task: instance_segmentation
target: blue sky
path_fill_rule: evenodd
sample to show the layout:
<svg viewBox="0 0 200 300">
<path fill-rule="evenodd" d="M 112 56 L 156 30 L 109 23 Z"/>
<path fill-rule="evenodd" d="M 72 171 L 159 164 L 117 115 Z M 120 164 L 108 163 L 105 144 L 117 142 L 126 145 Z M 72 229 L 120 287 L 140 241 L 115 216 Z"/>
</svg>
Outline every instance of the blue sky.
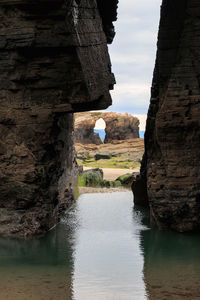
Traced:
<svg viewBox="0 0 200 300">
<path fill-rule="evenodd" d="M 111 92 L 113 100 L 113 105 L 108 110 L 122 113 L 127 112 L 135 115 L 140 114 L 146 114 L 148 109 L 150 97 L 150 90 L 156 54 L 156 47 L 160 10 L 161 0 L 120 0 L 119 3 L 118 16 L 118 20 L 115 24 L 116 32 L 116 36 L 113 43 L 109 48 L 112 64 L 112 68 L 116 78 L 117 83 L 115 86 L 115 90 Z"/>
</svg>

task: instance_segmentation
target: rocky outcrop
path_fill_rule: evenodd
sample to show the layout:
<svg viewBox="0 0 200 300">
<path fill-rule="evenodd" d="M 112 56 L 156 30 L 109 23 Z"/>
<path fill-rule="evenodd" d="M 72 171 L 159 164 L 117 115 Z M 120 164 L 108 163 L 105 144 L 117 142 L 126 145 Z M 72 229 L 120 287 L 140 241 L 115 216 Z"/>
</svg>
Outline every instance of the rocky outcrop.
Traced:
<svg viewBox="0 0 200 300">
<path fill-rule="evenodd" d="M 127 113 L 123 114 L 112 112 L 88 112 L 86 113 L 80 113 L 76 114 L 75 119 L 75 137 L 77 143 L 88 144 L 98 144 L 96 145 L 103 144 L 98 134 L 94 133 L 95 123 L 100 119 L 104 119 L 106 126 L 105 131 L 106 135 L 103 143 L 109 143 L 115 140 L 126 140 L 130 139 L 139 138 L 139 120 L 135 117 Z"/>
<path fill-rule="evenodd" d="M 105 120 L 106 126 L 106 130 L 105 128 L 106 134 L 104 142 L 105 143 L 109 143 L 114 140 L 127 140 L 137 138 L 139 138 L 139 120 L 135 117 L 127 113 L 125 114 L 118 114 L 114 113 L 110 112 L 112 113 L 106 113 L 106 115 L 103 119 Z"/>
<path fill-rule="evenodd" d="M 146 182 L 151 214 L 159 227 L 171 229 L 182 232 L 185 231 L 200 231 L 200 157 L 199 153 L 200 143 L 200 61 L 200 41 L 199 37 L 200 27 L 199 19 L 200 15 L 200 2 L 195 0 L 163 0 L 161 14 L 161 18 L 158 42 L 158 49 L 153 81 L 150 107 L 148 112 L 147 127 L 145 138 L 145 155 L 143 160 L 142 175 Z"/>
<path fill-rule="evenodd" d="M 108 53 L 107 42 L 111 38 L 109 33 L 113 28 L 112 22 L 116 17 L 116 9 L 117 1 L 112 1 L 102 25 L 102 19 L 100 13 L 104 14 L 104 7 L 99 8 L 96 1 L 82 0 L 56 0 L 41 0 L 37 1 L 23 0 L 1 0 L 0 5 L 0 98 L 0 197 L 0 234 L 16 236 L 30 236 L 44 233 L 59 220 L 61 212 L 73 202 L 73 191 L 76 184 L 76 163 L 74 157 L 73 138 L 73 112 L 95 109 L 103 109 L 111 105 L 111 98 L 109 92 L 115 82 Z M 103 27 L 109 29 L 104 32 Z"/>
</svg>

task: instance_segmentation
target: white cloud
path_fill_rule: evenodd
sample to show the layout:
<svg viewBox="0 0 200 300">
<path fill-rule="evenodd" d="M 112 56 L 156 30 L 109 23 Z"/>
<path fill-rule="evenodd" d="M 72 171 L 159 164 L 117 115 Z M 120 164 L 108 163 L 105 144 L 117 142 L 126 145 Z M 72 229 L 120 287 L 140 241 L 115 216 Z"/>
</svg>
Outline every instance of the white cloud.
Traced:
<svg viewBox="0 0 200 300">
<path fill-rule="evenodd" d="M 146 123 L 147 115 L 145 114 L 134 114 L 133 116 L 137 117 L 139 119 L 140 123 L 139 127 L 140 131 L 145 131 Z"/>
<path fill-rule="evenodd" d="M 132 64 L 143 64 L 150 63 L 152 59 L 151 56 L 144 54 L 137 54 L 135 55 L 131 54 L 125 55 L 122 53 L 113 53 L 112 56 L 112 64 L 127 64 L 125 63 Z"/>
<path fill-rule="evenodd" d="M 140 83 L 128 82 L 130 83 L 120 83 L 116 86 L 115 90 L 111 92 L 112 97 L 113 101 L 113 106 L 109 108 L 113 111 L 113 107 L 116 107 L 116 111 L 126 111 L 130 113 L 138 113 L 144 109 L 146 113 L 150 97 L 150 86 L 146 84 Z"/>
<path fill-rule="evenodd" d="M 124 0 L 119 2 L 118 20 L 115 24 L 116 30 L 116 36 L 114 41 L 110 48 L 112 67 L 115 74 L 117 83 L 115 89 L 112 93 L 113 99 L 113 106 L 109 108 L 109 110 L 121 112 L 146 113 L 149 105 L 150 93 L 150 89 L 156 54 L 156 47 L 159 17 L 161 0 Z"/>
</svg>

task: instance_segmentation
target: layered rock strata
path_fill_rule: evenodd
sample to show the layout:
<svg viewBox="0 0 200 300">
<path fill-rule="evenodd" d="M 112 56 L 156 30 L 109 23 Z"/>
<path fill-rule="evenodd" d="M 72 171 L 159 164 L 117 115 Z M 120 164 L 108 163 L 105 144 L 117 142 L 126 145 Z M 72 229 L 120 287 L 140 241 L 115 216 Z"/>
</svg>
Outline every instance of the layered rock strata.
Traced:
<svg viewBox="0 0 200 300">
<path fill-rule="evenodd" d="M 123 114 L 112 112 L 89 112 L 85 113 L 80 113 L 76 114 L 75 119 L 75 135 L 77 143 L 88 144 L 103 144 L 97 133 L 94 132 L 95 124 L 99 119 L 103 119 L 105 123 L 106 128 L 105 129 L 105 136 L 104 143 L 110 143 L 115 140 L 125 140 L 139 138 L 139 120 L 135 117 L 127 113 Z"/>
<path fill-rule="evenodd" d="M 200 225 L 200 136 L 200 37 L 200 2 L 195 0 L 163 0 L 161 12 L 161 18 L 158 41 L 158 49 L 153 81 L 152 86 L 151 102 L 148 115 L 145 139 L 145 154 L 141 171 L 143 180 L 146 181 L 147 192 L 152 216 L 156 222 L 160 227 L 180 231 L 200 231 Z"/>
<path fill-rule="evenodd" d="M 0 234 L 16 236 L 30 236 L 44 233 L 59 220 L 61 212 L 72 203 L 74 196 L 74 186 L 76 182 L 76 163 L 74 158 L 73 135 L 73 112 L 94 109 L 102 109 L 108 107 L 111 103 L 111 98 L 109 92 L 115 82 L 108 53 L 107 44 L 108 33 L 104 32 L 101 15 L 96 1 L 84 0 L 72 0 L 41 0 L 37 1 L 23 0 L 1 0 L 0 6 L 0 127 Z M 114 1 L 110 8 L 110 13 L 107 17 L 105 24 L 113 30 L 112 22 L 115 18 L 117 1 Z"/>
</svg>

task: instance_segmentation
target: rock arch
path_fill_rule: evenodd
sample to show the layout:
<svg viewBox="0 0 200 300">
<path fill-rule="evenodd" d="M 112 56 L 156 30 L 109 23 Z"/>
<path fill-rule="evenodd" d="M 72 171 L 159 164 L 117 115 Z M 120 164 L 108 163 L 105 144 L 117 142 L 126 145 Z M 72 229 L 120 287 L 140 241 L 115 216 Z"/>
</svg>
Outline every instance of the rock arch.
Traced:
<svg viewBox="0 0 200 300">
<path fill-rule="evenodd" d="M 125 140 L 130 139 L 139 138 L 139 120 L 135 117 L 127 113 L 126 114 L 122 114 L 111 112 L 89 112 L 85 113 L 77 114 L 75 118 L 75 130 L 76 142 L 84 143 L 86 144 L 90 143 L 96 144 L 100 144 L 99 140 L 96 135 L 93 131 L 94 127 L 95 127 L 96 121 L 102 118 L 105 122 L 106 126 L 105 130 L 106 134 L 104 141 L 104 143 L 109 143 L 115 140 Z"/>
<path fill-rule="evenodd" d="M 0 234 L 16 236 L 24 236 L 44 233 L 59 220 L 61 210 L 69 205 L 73 200 L 71 185 L 76 172 L 73 145 L 73 112 L 104 109 L 112 103 L 109 91 L 115 82 L 108 53 L 107 42 L 111 42 L 114 35 L 113 22 L 116 18 L 117 0 L 107 1 L 97 1 L 81 0 L 76 2 L 69 0 L 42 0 L 38 1 L 18 0 L 2 0 L 0 4 L 1 27 L 0 44 L 1 59 L 0 64 L 0 137 L 0 193 L 1 197 L 0 208 Z M 200 165 L 199 149 L 200 145 L 200 62 L 199 22 L 200 14 L 200 3 L 196 0 L 163 0 L 162 4 L 157 56 L 152 87 L 151 101 L 148 115 L 145 139 L 145 153 L 141 170 L 141 175 L 148 197 L 152 216 L 159 226 L 181 231 L 200 230 Z"/>
</svg>

